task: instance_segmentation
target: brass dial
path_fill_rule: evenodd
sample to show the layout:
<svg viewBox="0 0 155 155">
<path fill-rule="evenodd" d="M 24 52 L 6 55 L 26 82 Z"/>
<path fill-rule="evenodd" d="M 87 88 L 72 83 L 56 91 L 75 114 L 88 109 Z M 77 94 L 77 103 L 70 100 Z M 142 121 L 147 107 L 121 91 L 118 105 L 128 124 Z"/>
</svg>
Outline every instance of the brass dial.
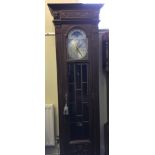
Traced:
<svg viewBox="0 0 155 155">
<path fill-rule="evenodd" d="M 87 57 L 88 50 L 88 46 L 87 39 L 85 33 L 81 30 L 78 29 L 71 31 L 68 38 L 68 53 L 69 59 L 83 59 Z"/>
</svg>

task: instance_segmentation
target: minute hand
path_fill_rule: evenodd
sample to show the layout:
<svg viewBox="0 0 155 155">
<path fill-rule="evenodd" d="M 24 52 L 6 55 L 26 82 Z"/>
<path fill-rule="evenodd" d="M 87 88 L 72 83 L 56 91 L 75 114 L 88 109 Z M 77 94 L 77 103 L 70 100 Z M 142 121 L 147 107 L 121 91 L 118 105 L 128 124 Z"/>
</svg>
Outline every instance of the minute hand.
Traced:
<svg viewBox="0 0 155 155">
<path fill-rule="evenodd" d="M 79 54 L 82 56 L 82 54 L 77 46 L 76 47 L 76 48 Z"/>
</svg>

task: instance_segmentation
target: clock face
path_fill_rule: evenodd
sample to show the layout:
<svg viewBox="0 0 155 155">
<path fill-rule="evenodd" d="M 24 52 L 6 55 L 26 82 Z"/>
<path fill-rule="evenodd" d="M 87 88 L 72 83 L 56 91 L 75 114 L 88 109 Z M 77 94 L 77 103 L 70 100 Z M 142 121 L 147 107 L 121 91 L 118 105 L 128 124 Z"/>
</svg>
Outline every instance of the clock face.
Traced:
<svg viewBox="0 0 155 155">
<path fill-rule="evenodd" d="M 79 59 L 83 59 L 87 58 L 88 52 L 88 40 L 86 36 L 85 32 L 79 29 L 75 29 L 71 31 L 68 36 L 68 43 L 67 48 L 69 59 L 77 60 Z"/>
</svg>

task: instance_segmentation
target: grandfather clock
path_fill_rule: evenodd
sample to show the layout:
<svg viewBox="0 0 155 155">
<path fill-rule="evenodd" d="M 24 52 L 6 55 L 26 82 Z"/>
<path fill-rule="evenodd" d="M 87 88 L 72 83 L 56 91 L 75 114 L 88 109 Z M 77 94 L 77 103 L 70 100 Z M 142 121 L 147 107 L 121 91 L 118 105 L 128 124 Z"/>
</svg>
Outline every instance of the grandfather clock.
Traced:
<svg viewBox="0 0 155 155">
<path fill-rule="evenodd" d="M 55 26 L 56 42 L 57 69 L 58 85 L 59 118 L 60 148 L 60 155 L 100 155 L 100 144 L 99 101 L 99 91 L 98 84 L 99 86 L 98 67 L 99 36 L 98 31 L 99 11 L 103 4 L 79 4 L 71 3 L 69 4 L 48 4 L 50 11 L 54 18 L 53 22 Z"/>
</svg>

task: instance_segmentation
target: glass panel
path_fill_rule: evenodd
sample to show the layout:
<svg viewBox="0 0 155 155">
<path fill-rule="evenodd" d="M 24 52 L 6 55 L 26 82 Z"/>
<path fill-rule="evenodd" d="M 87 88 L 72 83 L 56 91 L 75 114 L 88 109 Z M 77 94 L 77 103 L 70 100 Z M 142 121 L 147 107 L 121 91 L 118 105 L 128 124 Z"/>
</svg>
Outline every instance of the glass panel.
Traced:
<svg viewBox="0 0 155 155">
<path fill-rule="evenodd" d="M 76 88 L 79 89 L 81 88 L 81 66 L 82 65 L 78 64 L 76 66 L 76 72 L 75 70 L 76 74 Z"/>
<path fill-rule="evenodd" d="M 88 139 L 89 137 L 89 126 L 88 122 L 73 122 L 75 123 L 71 123 L 71 140 L 75 140 L 76 138 L 76 140 L 81 139 Z"/>
<path fill-rule="evenodd" d="M 71 123 L 71 133 L 70 131 L 71 136 L 71 140 L 83 139 L 84 138 L 83 133 L 83 124 L 79 122 L 75 123 Z"/>
<path fill-rule="evenodd" d="M 89 124 L 86 122 L 84 122 L 83 125 L 83 138 L 88 139 L 89 137 Z"/>
<path fill-rule="evenodd" d="M 82 82 L 87 82 L 87 64 L 83 64 L 82 67 Z"/>
<path fill-rule="evenodd" d="M 87 87 L 87 83 L 83 83 L 82 85 L 83 95 L 83 101 L 87 101 L 88 99 L 88 93 L 87 89 L 88 91 Z"/>
<path fill-rule="evenodd" d="M 69 105 L 69 109 L 70 115 L 71 117 L 76 114 L 76 105 L 74 103 L 70 103 Z"/>
<path fill-rule="evenodd" d="M 77 90 L 76 93 L 76 102 L 77 110 L 77 114 L 81 114 L 82 113 L 82 109 L 81 96 L 81 91 Z"/>
<path fill-rule="evenodd" d="M 89 120 L 89 116 L 88 105 L 89 104 L 85 103 L 83 105 L 83 119 L 84 121 L 88 121 Z"/>
</svg>

